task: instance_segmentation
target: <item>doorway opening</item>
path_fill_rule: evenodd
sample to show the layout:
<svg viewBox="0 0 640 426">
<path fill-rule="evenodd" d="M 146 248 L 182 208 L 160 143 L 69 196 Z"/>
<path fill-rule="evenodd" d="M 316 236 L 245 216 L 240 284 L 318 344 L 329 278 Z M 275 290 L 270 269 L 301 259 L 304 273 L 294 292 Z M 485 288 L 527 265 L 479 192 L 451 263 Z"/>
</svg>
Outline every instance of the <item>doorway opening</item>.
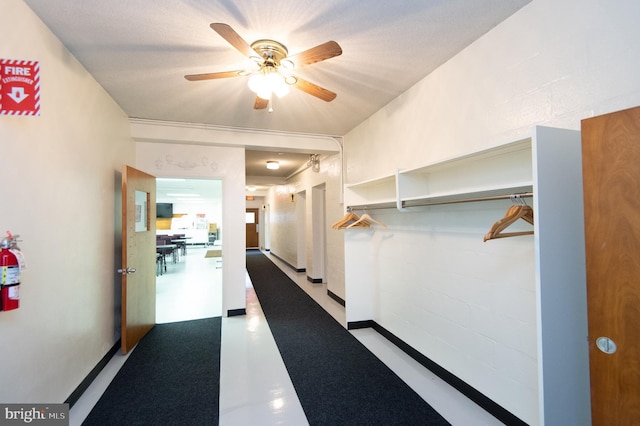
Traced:
<svg viewBox="0 0 640 426">
<path fill-rule="evenodd" d="M 166 205 L 164 214 L 160 213 L 156 220 L 157 243 L 172 246 L 168 250 L 157 247 L 158 253 L 165 251 L 163 264 L 159 264 L 156 275 L 156 323 L 177 322 L 218 316 L 222 316 L 222 232 L 224 228 L 222 221 L 222 181 L 205 179 L 173 179 L 157 178 L 156 183 L 156 203 Z"/>
</svg>

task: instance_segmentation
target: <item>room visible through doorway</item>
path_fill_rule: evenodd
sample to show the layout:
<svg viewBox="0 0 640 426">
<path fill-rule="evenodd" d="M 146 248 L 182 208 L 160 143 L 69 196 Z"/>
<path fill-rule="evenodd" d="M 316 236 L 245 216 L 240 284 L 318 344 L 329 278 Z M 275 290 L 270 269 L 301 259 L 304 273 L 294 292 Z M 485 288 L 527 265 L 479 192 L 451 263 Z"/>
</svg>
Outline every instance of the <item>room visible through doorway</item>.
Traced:
<svg viewBox="0 0 640 426">
<path fill-rule="evenodd" d="M 166 256 L 166 263 L 158 269 L 156 279 L 156 323 L 176 322 L 222 315 L 222 234 L 224 227 L 222 220 L 222 181 L 202 179 L 160 179 L 156 181 L 157 204 L 165 204 L 164 212 L 156 219 L 158 242 L 163 238 L 175 246 Z"/>
</svg>

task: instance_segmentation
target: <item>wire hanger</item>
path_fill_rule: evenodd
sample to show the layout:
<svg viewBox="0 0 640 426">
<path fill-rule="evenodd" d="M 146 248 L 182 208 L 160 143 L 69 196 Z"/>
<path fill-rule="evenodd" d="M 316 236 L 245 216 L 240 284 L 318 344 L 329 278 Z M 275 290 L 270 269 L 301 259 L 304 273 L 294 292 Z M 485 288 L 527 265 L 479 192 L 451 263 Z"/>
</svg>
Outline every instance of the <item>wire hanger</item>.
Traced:
<svg viewBox="0 0 640 426">
<path fill-rule="evenodd" d="M 484 237 L 483 241 L 486 242 L 487 240 L 508 237 L 526 235 L 530 235 L 534 233 L 533 231 L 523 231 L 517 232 L 503 233 L 501 232 L 520 218 L 533 225 L 534 221 L 533 209 L 529 206 L 526 203 L 518 194 L 511 196 L 512 201 L 518 203 L 509 207 L 503 218 L 493 224 L 489 232 Z"/>
</svg>

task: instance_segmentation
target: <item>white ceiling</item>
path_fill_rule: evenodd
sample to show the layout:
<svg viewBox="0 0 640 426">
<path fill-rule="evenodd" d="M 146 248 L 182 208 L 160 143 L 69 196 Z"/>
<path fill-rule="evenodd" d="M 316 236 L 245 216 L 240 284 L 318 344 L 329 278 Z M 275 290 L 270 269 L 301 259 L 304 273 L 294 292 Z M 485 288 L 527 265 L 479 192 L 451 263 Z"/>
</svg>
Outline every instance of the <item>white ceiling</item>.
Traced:
<svg viewBox="0 0 640 426">
<path fill-rule="evenodd" d="M 340 136 L 345 134 L 531 0 L 416 0 L 410 1 L 286 0 L 72 0 L 24 0 L 130 117 L 156 120 Z M 330 40 L 336 41 L 342 48 L 342 55 L 294 70 L 295 75 L 337 93 L 337 98 L 329 103 L 294 88 L 286 98 L 273 100 L 273 112 L 252 109 L 255 96 L 247 87 L 247 77 L 191 82 L 184 79 L 184 75 L 244 69 L 249 60 L 208 26 L 215 21 L 228 24 L 248 43 L 265 38 L 274 39 L 286 45 L 291 55 L 308 49 Z M 247 153 L 247 168 L 258 166 L 274 152 Z M 297 165 L 293 169 L 306 162 L 310 153 L 301 147 Z M 254 175 L 261 167 L 247 171 L 248 176 Z"/>
<path fill-rule="evenodd" d="M 222 199 L 222 184 L 220 180 L 192 179 L 157 179 L 156 186 L 156 201 L 162 203 L 177 203 L 181 202 L 186 203 L 211 203 L 211 199 Z"/>
<path fill-rule="evenodd" d="M 24 0 L 106 90 L 130 117 L 236 127 L 334 135 L 343 135 L 531 0 L 416 0 L 410 1 L 286 0 L 72 0 Z M 275 99 L 273 112 L 253 109 L 254 96 L 247 87 L 245 77 L 193 82 L 184 79 L 184 75 L 242 69 L 248 60 L 209 27 L 212 22 L 227 23 L 249 43 L 262 38 L 274 39 L 286 45 L 291 55 L 334 39 L 342 47 L 343 55 L 297 69 L 296 75 L 337 93 L 337 98 L 330 104 L 295 89 L 284 99 Z"/>
</svg>

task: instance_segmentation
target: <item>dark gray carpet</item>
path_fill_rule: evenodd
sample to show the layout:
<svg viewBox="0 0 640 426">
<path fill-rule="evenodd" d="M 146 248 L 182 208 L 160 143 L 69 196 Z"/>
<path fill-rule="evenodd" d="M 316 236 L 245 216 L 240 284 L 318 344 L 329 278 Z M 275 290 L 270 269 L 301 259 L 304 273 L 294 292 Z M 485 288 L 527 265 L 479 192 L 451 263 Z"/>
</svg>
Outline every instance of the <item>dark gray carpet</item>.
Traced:
<svg viewBox="0 0 640 426">
<path fill-rule="evenodd" d="M 319 425 L 448 425 L 449 423 L 343 327 L 291 280 L 260 251 L 247 250 L 247 268 L 258 298 L 308 420 L 312 426 Z"/>
<path fill-rule="evenodd" d="M 141 340 L 82 425 L 217 425 L 219 418 L 219 386 L 221 317 L 157 325 Z"/>
</svg>

